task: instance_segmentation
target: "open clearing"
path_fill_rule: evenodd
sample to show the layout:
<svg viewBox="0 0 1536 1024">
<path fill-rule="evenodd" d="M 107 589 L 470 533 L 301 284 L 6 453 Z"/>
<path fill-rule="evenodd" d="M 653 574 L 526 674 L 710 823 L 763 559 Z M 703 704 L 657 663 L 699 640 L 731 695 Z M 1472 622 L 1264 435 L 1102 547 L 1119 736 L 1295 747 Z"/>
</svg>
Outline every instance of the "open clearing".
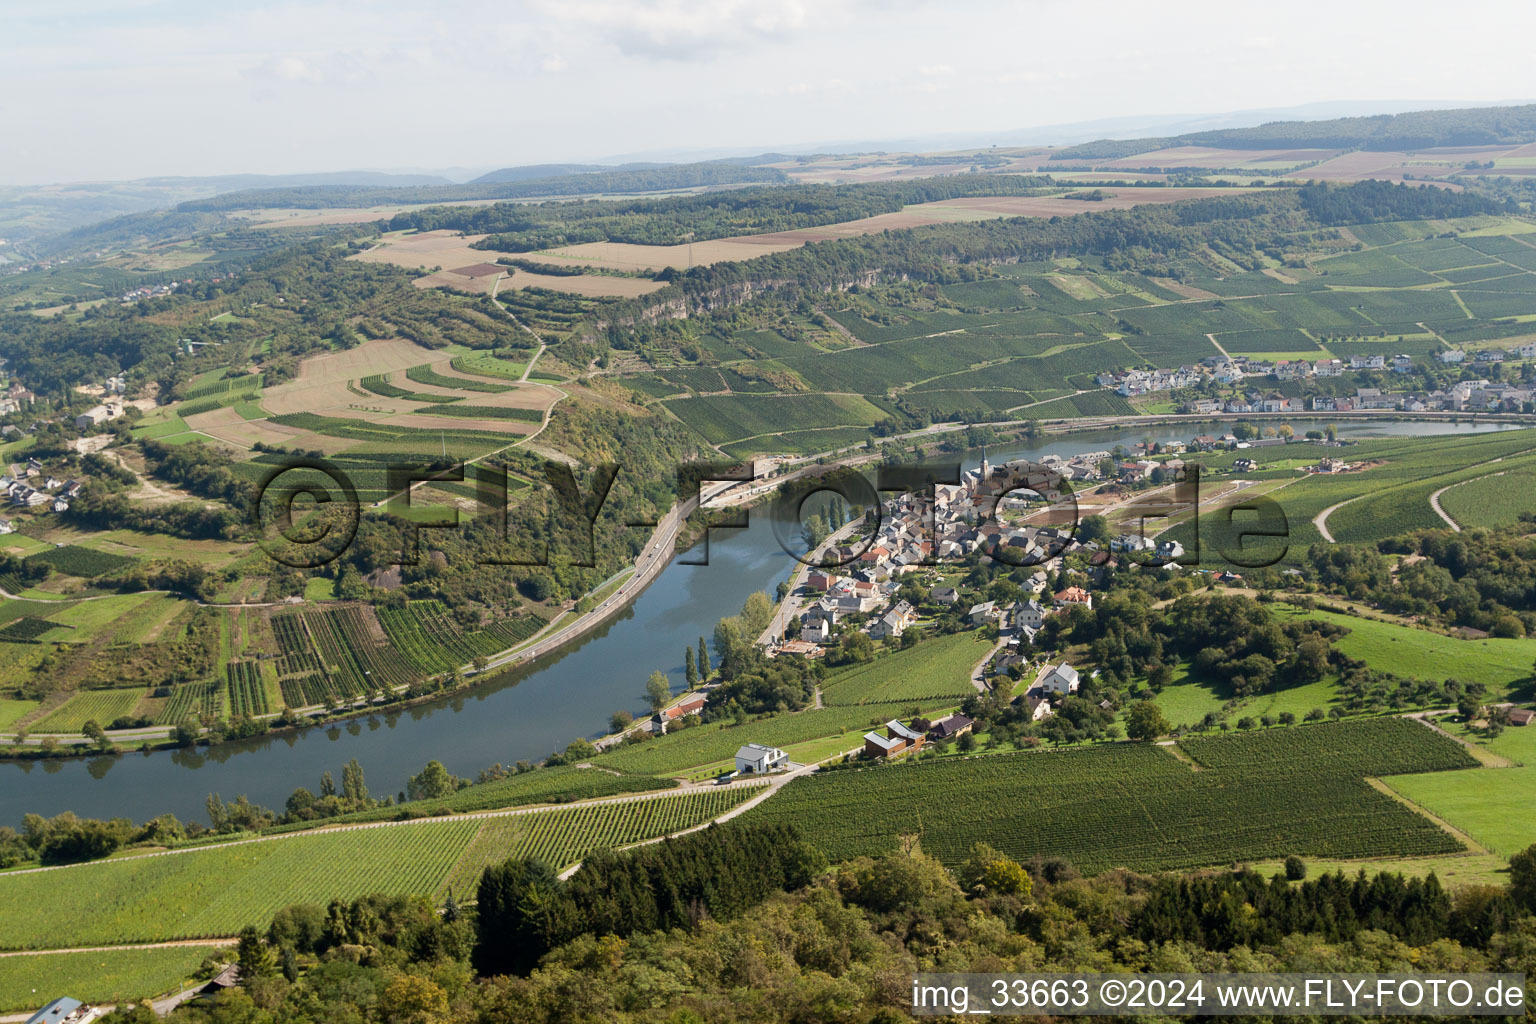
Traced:
<svg viewBox="0 0 1536 1024">
<path fill-rule="evenodd" d="M 386 236 L 380 245 L 351 257 L 366 262 L 389 263 L 408 268 L 439 268 L 413 282 L 419 287 L 447 287 L 466 292 L 489 294 L 493 288 L 542 288 L 593 297 L 635 297 L 664 287 L 661 282 L 635 278 L 589 275 L 569 277 L 541 274 L 501 267 L 493 262 L 497 254 L 472 247 L 483 235 L 466 235 L 450 230 L 436 230 L 425 232 Z"/>
</svg>

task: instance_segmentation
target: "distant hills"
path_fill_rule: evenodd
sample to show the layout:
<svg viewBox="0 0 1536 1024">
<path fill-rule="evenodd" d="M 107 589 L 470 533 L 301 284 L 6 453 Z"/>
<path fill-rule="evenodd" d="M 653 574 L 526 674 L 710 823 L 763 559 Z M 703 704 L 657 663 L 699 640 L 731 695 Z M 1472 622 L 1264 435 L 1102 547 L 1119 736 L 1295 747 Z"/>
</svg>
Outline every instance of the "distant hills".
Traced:
<svg viewBox="0 0 1536 1024">
<path fill-rule="evenodd" d="M 1116 159 L 1179 146 L 1198 146 L 1232 149 L 1274 149 L 1305 148 L 1386 151 L 1525 143 L 1536 141 L 1536 104 L 1517 106 L 1464 108 L 1309 121 L 1274 121 L 1254 127 L 1218 129 L 1167 137 L 1121 140 L 1103 139 L 1072 146 L 1053 154 L 1051 160 Z"/>
</svg>

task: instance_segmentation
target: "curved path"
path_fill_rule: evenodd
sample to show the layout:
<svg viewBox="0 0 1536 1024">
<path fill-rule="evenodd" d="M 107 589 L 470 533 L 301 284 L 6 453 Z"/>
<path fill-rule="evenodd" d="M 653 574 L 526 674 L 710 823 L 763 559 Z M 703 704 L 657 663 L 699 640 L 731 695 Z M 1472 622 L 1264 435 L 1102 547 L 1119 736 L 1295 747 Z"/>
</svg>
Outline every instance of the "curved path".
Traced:
<svg viewBox="0 0 1536 1024">
<path fill-rule="evenodd" d="M 1432 493 L 1429 498 L 1430 505 L 1437 516 L 1441 519 L 1455 532 L 1461 532 L 1462 528 L 1444 509 L 1440 501 L 1441 496 L 1452 487 L 1458 486 L 1454 484 L 1442 488 Z"/>
<path fill-rule="evenodd" d="M 1335 538 L 1328 529 L 1326 523 L 1330 515 L 1346 505 L 1367 496 L 1366 494 L 1361 494 L 1330 506 L 1321 511 L 1313 520 L 1313 524 L 1325 541 L 1336 542 Z"/>
</svg>

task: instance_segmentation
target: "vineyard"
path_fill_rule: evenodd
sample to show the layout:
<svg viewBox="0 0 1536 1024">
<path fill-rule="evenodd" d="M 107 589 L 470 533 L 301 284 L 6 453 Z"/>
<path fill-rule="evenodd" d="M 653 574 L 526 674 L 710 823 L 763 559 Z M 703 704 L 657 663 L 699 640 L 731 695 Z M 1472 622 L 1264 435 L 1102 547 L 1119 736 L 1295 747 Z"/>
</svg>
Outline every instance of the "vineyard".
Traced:
<svg viewBox="0 0 1536 1024">
<path fill-rule="evenodd" d="M 414 392 L 397 386 L 391 383 L 387 374 L 364 376 L 359 382 L 362 387 L 368 391 L 384 397 L 442 404 L 456 402 L 462 399 L 458 396 L 447 396 L 430 393 Z"/>
<path fill-rule="evenodd" d="M 616 848 L 656 836 L 667 835 L 711 819 L 756 794 L 759 787 L 735 786 L 690 794 L 640 800 L 617 805 L 592 805 L 528 815 L 488 818 L 458 864 L 434 895 L 443 896 L 450 890 L 461 894 L 472 891 L 482 870 L 488 865 L 512 857 L 533 857 L 557 867 L 568 866 L 596 848 Z M 614 814 L 614 806 L 624 807 L 624 814 Z"/>
<path fill-rule="evenodd" d="M 828 706 L 847 706 L 865 704 L 946 700 L 956 701 L 975 692 L 970 679 L 971 668 L 989 652 L 990 645 L 978 641 L 976 634 L 967 632 L 939 637 L 846 671 L 830 675 L 823 685 L 823 701 Z"/>
<path fill-rule="evenodd" d="M 482 630 L 465 632 L 451 619 L 443 605 L 435 600 L 410 601 L 403 609 L 379 608 L 378 616 L 394 647 L 403 653 L 421 673 L 430 675 L 449 671 L 467 664 L 476 657 L 493 655 L 518 644 L 544 627 L 546 620 L 532 614 L 494 623 Z"/>
<path fill-rule="evenodd" d="M 226 672 L 230 711 L 232 715 L 257 715 L 266 714 L 273 710 L 269 705 L 261 675 L 260 664 L 252 661 L 234 661 L 226 664 Z"/>
<path fill-rule="evenodd" d="M 133 564 L 134 558 L 100 551 L 75 545 L 66 545 L 26 557 L 23 562 L 45 564 L 59 572 L 83 578 L 91 578 L 114 572 Z"/>
<path fill-rule="evenodd" d="M 1461 844 L 1428 820 L 1369 786 L 1365 775 L 1466 767 L 1470 759 L 1458 745 L 1415 723 L 1397 719 L 1375 719 L 1182 741 L 1206 767 L 1196 771 L 1155 745 L 1119 744 L 1059 751 L 944 759 L 828 773 L 796 780 L 750 815 L 775 822 L 794 822 L 835 860 L 894 849 L 902 835 L 919 835 L 924 849 L 953 865 L 977 842 L 988 842 L 1016 858 L 1063 857 L 1089 873 L 1121 865 L 1137 870 L 1166 870 L 1293 854 L 1334 857 L 1408 856 L 1460 852 Z"/>
<path fill-rule="evenodd" d="M 512 386 L 441 374 L 433 370 L 428 363 L 420 366 L 409 368 L 405 372 L 407 378 L 418 383 L 450 389 L 488 393 L 501 393 L 515 390 Z"/>
<path fill-rule="evenodd" d="M 175 725 L 187 720 L 209 715 L 216 717 L 222 716 L 225 687 L 211 680 L 177 684 L 156 718 L 156 725 Z"/>
<path fill-rule="evenodd" d="M 117 718 L 129 715 L 144 694 L 143 689 L 112 689 L 80 692 L 68 699 L 65 703 L 31 726 L 31 731 L 43 733 L 78 733 L 89 720 L 104 727 Z"/>
<path fill-rule="evenodd" d="M 0 919 L 0 948 L 17 949 L 235 935 L 245 924 L 265 925 L 276 910 L 293 903 L 354 899 L 365 894 L 443 894 L 450 883 L 462 899 L 486 865 L 518 852 L 540 855 L 562 866 L 599 847 L 635 842 L 701 823 L 754 794 L 750 787 L 733 787 L 657 798 L 535 812 L 500 818 L 416 822 L 294 834 L 263 841 L 207 847 L 169 855 L 126 858 L 21 874 L 0 874 L 0 901 L 8 910 Z"/>
<path fill-rule="evenodd" d="M 28 643 L 33 642 L 43 635 L 56 628 L 59 624 L 37 617 L 25 615 L 0 628 L 0 641 L 16 643 Z"/>
<path fill-rule="evenodd" d="M 433 415 L 438 415 L 487 420 L 503 419 L 537 423 L 542 421 L 544 413 L 541 409 L 494 406 L 470 405 L 454 405 L 433 410 Z"/>
</svg>

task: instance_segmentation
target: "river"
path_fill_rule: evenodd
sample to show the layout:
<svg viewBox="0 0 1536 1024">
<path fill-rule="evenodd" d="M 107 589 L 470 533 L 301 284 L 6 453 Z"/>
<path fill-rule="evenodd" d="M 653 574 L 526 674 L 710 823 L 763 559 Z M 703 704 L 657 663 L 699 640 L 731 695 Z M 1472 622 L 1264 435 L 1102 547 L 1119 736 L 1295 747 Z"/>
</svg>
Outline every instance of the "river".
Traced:
<svg viewBox="0 0 1536 1024">
<path fill-rule="evenodd" d="M 604 627 L 564 651 L 440 702 L 215 748 L 39 762 L 0 762 L 0 824 L 18 824 L 27 811 L 51 815 L 67 810 L 90 817 L 126 816 L 140 821 L 169 811 L 184 820 L 206 820 L 205 799 L 213 791 L 228 799 L 244 794 L 256 803 L 279 809 L 295 787 L 317 789 L 324 770 L 339 779 L 343 763 L 354 757 L 361 763 L 373 795 L 399 793 L 408 777 L 434 758 L 454 773 L 473 777 L 483 767 L 541 758 L 579 736 L 600 736 L 614 710 L 644 713 L 643 686 L 650 671 L 660 669 L 682 688 L 684 648 L 711 634 L 718 619 L 737 612 L 752 591 L 772 591 L 796 564 L 779 546 L 766 508 L 752 511 L 747 529 L 712 531 L 708 566 L 684 564 L 700 557 L 698 549 L 668 566 L 631 606 Z M 1217 428 L 1179 424 L 1146 429 L 1084 432 L 1000 445 L 987 451 L 989 462 L 1100 450 L 1140 442 L 1181 440 Z M 1341 422 L 1340 437 L 1462 434 L 1512 428 L 1506 424 L 1454 424 L 1439 422 Z M 980 453 L 967 453 L 966 467 L 976 466 Z M 1298 433 L 1319 424 L 1295 420 Z"/>
</svg>

